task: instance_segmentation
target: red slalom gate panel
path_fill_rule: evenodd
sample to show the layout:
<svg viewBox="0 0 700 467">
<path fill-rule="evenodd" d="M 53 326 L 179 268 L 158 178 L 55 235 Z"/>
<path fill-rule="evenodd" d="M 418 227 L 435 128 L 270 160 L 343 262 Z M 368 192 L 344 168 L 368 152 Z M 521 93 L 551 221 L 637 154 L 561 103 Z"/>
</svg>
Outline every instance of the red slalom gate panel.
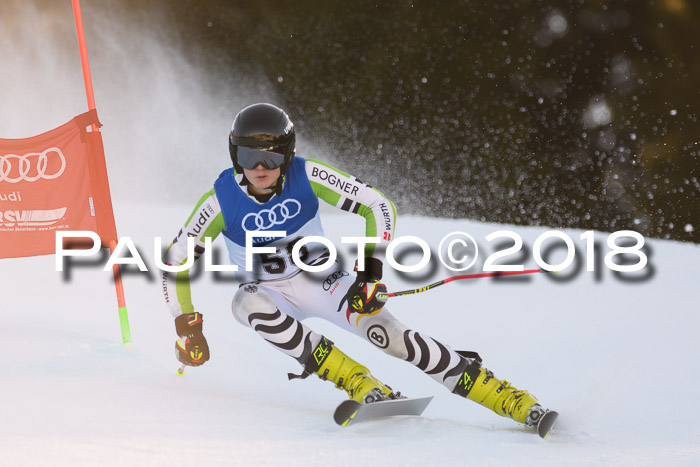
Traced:
<svg viewBox="0 0 700 467">
<path fill-rule="evenodd" d="M 62 126 L 37 136 L 24 139 L 0 139 L 0 258 L 22 257 L 51 254 L 55 254 L 55 231 L 60 230 L 90 230 L 99 234 L 105 247 L 116 238 L 116 233 L 102 145 L 101 134 L 96 131 L 88 131 L 88 127 L 100 126 L 95 109 L 74 118 Z"/>
</svg>

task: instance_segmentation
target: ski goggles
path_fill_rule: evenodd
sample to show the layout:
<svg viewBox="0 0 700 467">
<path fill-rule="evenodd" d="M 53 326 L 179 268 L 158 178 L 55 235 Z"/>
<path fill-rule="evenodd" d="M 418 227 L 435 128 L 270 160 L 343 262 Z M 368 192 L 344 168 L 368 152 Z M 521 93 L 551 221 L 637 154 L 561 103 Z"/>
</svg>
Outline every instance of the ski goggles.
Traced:
<svg viewBox="0 0 700 467">
<path fill-rule="evenodd" d="M 263 167 L 270 170 L 278 168 L 284 163 L 285 155 L 274 151 L 279 148 L 274 147 L 268 148 L 259 148 L 238 146 L 237 151 L 237 163 L 245 169 L 251 170 L 262 164 Z"/>
</svg>

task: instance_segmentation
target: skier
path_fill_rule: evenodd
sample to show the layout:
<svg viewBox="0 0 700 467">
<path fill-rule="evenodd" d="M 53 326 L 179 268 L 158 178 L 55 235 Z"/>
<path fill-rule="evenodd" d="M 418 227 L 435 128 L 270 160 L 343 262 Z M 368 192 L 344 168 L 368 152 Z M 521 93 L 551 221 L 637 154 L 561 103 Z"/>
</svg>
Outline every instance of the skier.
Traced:
<svg viewBox="0 0 700 467">
<path fill-rule="evenodd" d="M 204 252 L 205 238 L 213 239 L 223 232 L 232 264 L 238 265 L 241 285 L 233 297 L 232 311 L 235 318 L 282 352 L 297 360 L 303 368 L 300 378 L 315 374 L 347 392 L 350 398 L 363 404 L 402 397 L 371 374 L 368 368 L 349 357 L 329 340 L 301 322 L 308 317 L 321 317 L 365 339 L 388 354 L 412 363 L 455 394 L 473 400 L 497 413 L 529 426 L 535 425 L 546 412 L 529 392 L 517 389 L 482 366 L 477 353 L 456 351 L 431 337 L 408 328 L 391 314 L 379 294 L 387 291 L 381 280 L 384 249 L 394 235 L 396 212 L 393 203 L 369 185 L 320 161 L 295 157 L 295 132 L 293 123 L 284 111 L 273 105 L 262 103 L 248 106 L 236 114 L 229 137 L 229 150 L 233 167 L 222 172 L 210 191 L 201 198 L 165 255 L 166 264 L 179 265 L 187 261 L 187 237 L 195 238 L 195 260 Z M 378 237 L 381 242 L 366 244 L 364 261 L 354 274 L 344 271 L 337 265 L 320 275 L 304 272 L 290 259 L 294 244 L 301 238 L 314 235 L 323 236 L 318 199 L 344 211 L 356 213 L 366 219 L 366 237 Z M 163 289 L 166 301 L 175 320 L 177 336 L 176 352 L 181 363 L 193 366 L 203 365 L 209 358 L 209 348 L 203 333 L 203 316 L 191 304 L 188 275 L 187 271 L 175 274 L 163 272 Z M 253 231 L 286 231 L 286 237 L 257 237 L 255 246 L 275 247 L 275 253 L 253 254 L 253 271 L 246 271 L 246 233 Z M 329 250 L 303 247 L 299 250 L 301 260 L 308 265 L 324 264 L 329 257 Z"/>
</svg>

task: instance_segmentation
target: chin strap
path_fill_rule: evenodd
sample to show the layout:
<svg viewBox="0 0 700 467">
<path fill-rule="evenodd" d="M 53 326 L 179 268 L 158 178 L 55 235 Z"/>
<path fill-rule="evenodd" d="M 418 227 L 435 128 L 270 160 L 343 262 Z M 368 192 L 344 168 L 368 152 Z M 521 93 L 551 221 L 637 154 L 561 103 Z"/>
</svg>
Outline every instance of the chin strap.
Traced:
<svg viewBox="0 0 700 467">
<path fill-rule="evenodd" d="M 279 196 L 281 195 L 284 185 L 285 180 L 284 175 L 280 175 L 274 187 L 274 192 L 263 195 L 253 195 L 249 193 L 249 197 L 250 195 L 262 203 L 269 201 L 272 198 L 273 194 Z M 249 181 L 244 174 L 243 177 L 239 185 L 242 186 L 250 185 L 250 181 Z"/>
<path fill-rule="evenodd" d="M 275 187 L 275 191 L 274 191 L 277 196 L 281 196 L 282 191 L 284 186 L 285 179 L 285 175 L 280 175 L 280 176 L 277 180 Z"/>
</svg>

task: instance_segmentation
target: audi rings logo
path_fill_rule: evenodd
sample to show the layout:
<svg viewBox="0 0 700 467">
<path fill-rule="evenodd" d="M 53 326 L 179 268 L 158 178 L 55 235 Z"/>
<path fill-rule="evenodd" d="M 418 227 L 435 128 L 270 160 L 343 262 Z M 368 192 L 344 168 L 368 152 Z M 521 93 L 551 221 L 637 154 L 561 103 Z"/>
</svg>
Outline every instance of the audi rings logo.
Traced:
<svg viewBox="0 0 700 467">
<path fill-rule="evenodd" d="M 42 179 L 48 180 L 57 178 L 62 175 L 66 167 L 66 160 L 64 155 L 60 149 L 56 147 L 51 147 L 40 153 L 29 153 L 22 155 L 10 154 L 4 155 L 0 155 L 0 182 L 5 181 L 11 183 L 17 183 L 22 181 L 33 182 Z"/>
<path fill-rule="evenodd" d="M 349 276 L 349 273 L 345 271 L 337 271 L 328 276 L 324 281 L 323 286 L 324 291 L 328 291 L 335 282 L 342 277 L 347 276 Z"/>
<path fill-rule="evenodd" d="M 288 199 L 283 202 L 277 204 L 270 209 L 264 209 L 256 213 L 249 213 L 243 218 L 241 226 L 245 231 L 267 230 L 276 225 L 281 225 L 286 221 L 295 217 L 301 212 L 301 206 L 300 202 L 294 199 Z"/>
</svg>

